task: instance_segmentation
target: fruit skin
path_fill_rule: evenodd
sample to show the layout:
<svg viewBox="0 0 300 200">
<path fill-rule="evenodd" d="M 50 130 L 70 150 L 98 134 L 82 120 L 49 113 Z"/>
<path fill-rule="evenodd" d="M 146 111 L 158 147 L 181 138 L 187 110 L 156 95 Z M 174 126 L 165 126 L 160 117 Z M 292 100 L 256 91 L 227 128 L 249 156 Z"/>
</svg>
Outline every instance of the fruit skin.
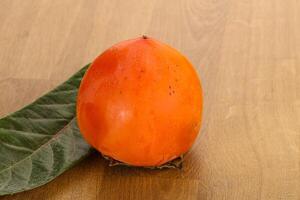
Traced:
<svg viewBox="0 0 300 200">
<path fill-rule="evenodd" d="M 202 91 L 200 81 L 194 68 L 186 58 L 173 48 L 154 39 L 143 36 L 139 38 L 121 42 L 111 47 L 94 60 L 81 82 L 77 100 L 77 117 L 80 130 L 86 140 L 101 153 L 114 159 L 135 166 L 159 166 L 187 152 L 194 142 L 200 128 L 202 112 Z"/>
</svg>

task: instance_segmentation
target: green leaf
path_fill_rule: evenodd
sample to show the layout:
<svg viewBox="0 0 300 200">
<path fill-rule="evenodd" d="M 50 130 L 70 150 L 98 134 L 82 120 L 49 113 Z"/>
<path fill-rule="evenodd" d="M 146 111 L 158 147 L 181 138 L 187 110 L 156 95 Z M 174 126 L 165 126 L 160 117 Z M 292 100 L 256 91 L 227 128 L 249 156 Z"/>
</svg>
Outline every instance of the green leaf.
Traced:
<svg viewBox="0 0 300 200">
<path fill-rule="evenodd" d="M 91 148 L 82 138 L 77 125 L 75 109 L 77 92 L 82 78 L 89 65 L 87 65 L 68 80 L 53 90 L 41 97 L 31 104 L 16 112 L 4 118 L 0 119 L 0 195 L 11 194 L 31 189 L 47 183 L 59 175 L 89 154 Z"/>
</svg>

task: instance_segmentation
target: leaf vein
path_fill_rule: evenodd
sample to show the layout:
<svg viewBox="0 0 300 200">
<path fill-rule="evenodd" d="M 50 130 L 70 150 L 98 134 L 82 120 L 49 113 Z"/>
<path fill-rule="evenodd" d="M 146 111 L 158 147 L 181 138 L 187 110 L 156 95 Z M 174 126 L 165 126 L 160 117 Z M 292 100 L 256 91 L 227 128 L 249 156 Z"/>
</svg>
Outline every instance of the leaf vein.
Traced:
<svg viewBox="0 0 300 200">
<path fill-rule="evenodd" d="M 10 166 L 0 171 L 0 174 L 4 172 L 4 171 L 11 170 L 11 169 L 25 160 L 32 157 L 32 155 L 39 151 L 41 149 L 45 146 L 52 142 L 52 141 L 57 139 L 57 138 L 71 123 L 76 118 L 73 118 L 68 124 L 61 129 L 55 134 L 54 134 L 52 138 L 43 144 L 38 148 L 33 151 L 29 156 L 27 156 L 19 161 L 16 162 Z"/>
</svg>

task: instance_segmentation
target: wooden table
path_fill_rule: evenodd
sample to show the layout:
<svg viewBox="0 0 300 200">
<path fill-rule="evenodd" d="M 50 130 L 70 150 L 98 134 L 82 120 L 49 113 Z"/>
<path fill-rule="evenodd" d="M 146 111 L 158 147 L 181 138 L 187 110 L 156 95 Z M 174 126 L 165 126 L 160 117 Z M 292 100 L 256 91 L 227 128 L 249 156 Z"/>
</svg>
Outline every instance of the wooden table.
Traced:
<svg viewBox="0 0 300 200">
<path fill-rule="evenodd" d="M 20 108 L 29 103 L 50 89 L 62 82 L 105 49 L 119 41 L 140 36 L 145 34 L 170 44 L 186 55 L 197 68 L 201 78 L 205 94 L 204 119 L 200 137 L 185 158 L 183 170 L 150 170 L 121 167 L 109 168 L 105 160 L 98 155 L 94 154 L 50 183 L 39 188 L 11 196 L 0 197 L 1 200 L 41 200 L 140 199 L 252 199 L 271 199 L 300 200 L 300 3 L 295 0 L 206 0 L 146 1 L 136 0 L 124 1 L 118 0 L 0 0 L 0 115 L 3 116 Z"/>
</svg>

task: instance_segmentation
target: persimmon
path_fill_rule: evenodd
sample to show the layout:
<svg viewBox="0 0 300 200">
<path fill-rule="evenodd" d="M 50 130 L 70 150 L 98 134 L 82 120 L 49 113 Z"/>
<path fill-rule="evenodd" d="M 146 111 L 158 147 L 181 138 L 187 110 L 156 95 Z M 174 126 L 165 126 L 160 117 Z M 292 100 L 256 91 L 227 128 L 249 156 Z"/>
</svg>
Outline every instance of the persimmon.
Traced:
<svg viewBox="0 0 300 200">
<path fill-rule="evenodd" d="M 102 153 L 102 154 L 124 163 L 135 166 L 159 166 L 187 152 L 194 142 L 200 129 L 202 110 L 202 91 L 200 81 L 195 70 L 192 65 L 183 55 L 173 48 L 154 39 L 145 36 L 121 42 L 111 47 L 95 59 L 85 74 L 80 86 L 77 99 L 77 117 L 80 130 L 87 142 Z"/>
</svg>

